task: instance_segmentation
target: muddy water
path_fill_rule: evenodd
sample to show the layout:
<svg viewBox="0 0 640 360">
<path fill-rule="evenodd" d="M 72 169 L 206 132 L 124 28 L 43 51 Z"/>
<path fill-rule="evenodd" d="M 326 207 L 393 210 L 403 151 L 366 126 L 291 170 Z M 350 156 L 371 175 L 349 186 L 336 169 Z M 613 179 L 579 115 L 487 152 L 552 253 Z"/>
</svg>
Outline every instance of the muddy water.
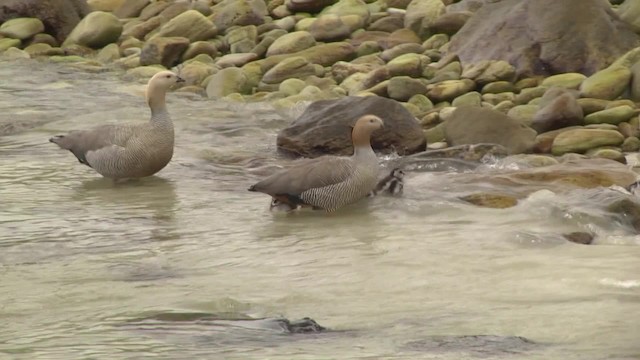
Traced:
<svg viewBox="0 0 640 360">
<path fill-rule="evenodd" d="M 305 213 L 293 216 L 269 213 L 266 197 L 245 191 L 252 182 L 288 161 L 276 154 L 275 135 L 290 119 L 265 104 L 243 106 L 215 102 L 177 93 L 168 94 L 168 106 L 176 124 L 177 146 L 173 162 L 157 176 L 137 183 L 112 185 L 46 140 L 63 131 L 109 122 L 147 120 L 141 84 L 126 82 L 115 72 L 93 74 L 33 61 L 0 62 L 0 127 L 6 135 L 0 138 L 0 359 L 136 359 L 140 358 L 275 359 L 458 359 L 481 358 L 520 359 L 640 359 L 640 242 L 629 227 L 606 217 L 600 203 L 608 195 L 597 190 L 538 191 L 508 210 L 477 208 L 456 199 L 472 185 L 456 185 L 450 172 L 412 172 L 408 176 L 404 198 L 381 197 L 355 205 L 332 216 Z M 150 315 L 176 312 L 212 314 L 226 319 L 283 317 L 294 319 L 309 316 L 332 331 L 318 334 L 285 334 L 252 322 L 135 321 Z M 586 246 L 565 242 L 559 234 L 571 231 L 590 231 L 598 234 L 596 245 Z M 458 336 L 496 335 L 497 345 L 470 343 Z M 452 346 L 439 346 L 429 339 L 444 336 L 460 340 Z M 509 336 L 521 336 L 536 344 L 509 346 Z M 475 171 L 500 172 L 497 164 Z"/>
</svg>

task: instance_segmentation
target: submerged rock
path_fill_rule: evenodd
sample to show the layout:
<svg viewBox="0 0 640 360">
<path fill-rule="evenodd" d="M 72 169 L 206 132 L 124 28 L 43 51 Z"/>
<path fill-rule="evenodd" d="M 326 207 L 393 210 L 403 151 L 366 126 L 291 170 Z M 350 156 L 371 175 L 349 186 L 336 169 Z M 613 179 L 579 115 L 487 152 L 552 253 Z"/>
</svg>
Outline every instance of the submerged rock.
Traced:
<svg viewBox="0 0 640 360">
<path fill-rule="evenodd" d="M 351 155 L 353 151 L 351 136 L 351 128 L 356 120 L 361 116 L 367 114 L 373 114 L 382 118 L 385 124 L 384 129 L 374 133 L 372 137 L 372 146 L 376 151 L 389 152 L 395 151 L 400 154 L 410 154 L 425 150 L 426 146 L 426 141 L 419 123 L 403 106 L 392 100 L 376 96 L 358 97 L 348 96 L 340 99 L 316 101 L 309 106 L 300 117 L 278 134 L 277 141 L 278 148 L 283 151 L 301 156 L 314 157 L 326 154 Z"/>
<path fill-rule="evenodd" d="M 494 208 L 500 209 L 512 207 L 517 205 L 518 201 L 516 197 L 501 194 L 479 193 L 467 195 L 460 197 L 461 201 L 462 200 L 475 205 L 483 207 Z"/>
<path fill-rule="evenodd" d="M 490 109 L 473 106 L 463 106 L 456 109 L 453 113 L 450 119 L 444 122 L 444 129 L 447 141 L 451 145 L 487 143 L 499 144 L 507 148 L 510 154 L 517 154 L 531 151 L 535 143 L 536 131 L 528 127 L 500 112 Z"/>
<path fill-rule="evenodd" d="M 592 243 L 594 239 L 594 235 L 590 233 L 586 232 L 570 232 L 572 233 L 563 234 L 563 237 L 569 241 L 575 243 L 584 245 L 588 245 Z"/>
</svg>

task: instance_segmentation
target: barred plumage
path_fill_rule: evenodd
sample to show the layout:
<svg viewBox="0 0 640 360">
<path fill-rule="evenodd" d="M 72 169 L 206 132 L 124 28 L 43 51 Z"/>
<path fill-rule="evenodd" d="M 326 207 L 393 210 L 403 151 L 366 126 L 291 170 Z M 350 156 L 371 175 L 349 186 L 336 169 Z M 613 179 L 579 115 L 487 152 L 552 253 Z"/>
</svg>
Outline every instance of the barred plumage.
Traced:
<svg viewBox="0 0 640 360">
<path fill-rule="evenodd" d="M 148 82 L 146 94 L 147 101 L 151 111 L 151 117 L 148 123 L 117 125 L 102 125 L 89 130 L 79 131 L 73 131 L 68 134 L 52 137 L 50 141 L 57 144 L 60 148 L 71 151 L 80 162 L 92 168 L 104 177 L 116 179 L 137 178 L 153 175 L 165 167 L 172 158 L 174 146 L 174 131 L 173 124 L 165 104 L 165 93 L 174 83 L 185 81 L 170 71 L 162 71 L 152 77 Z"/>
<path fill-rule="evenodd" d="M 377 158 L 370 145 L 370 137 L 372 132 L 383 126 L 382 120 L 375 115 L 366 115 L 357 120 L 352 135 L 354 146 L 354 154 L 350 157 L 323 156 L 319 158 L 307 160 L 281 172 L 275 174 L 249 188 L 250 191 L 258 191 L 271 195 L 273 199 L 271 208 L 281 208 L 285 205 L 294 210 L 300 206 L 307 206 L 328 211 L 333 211 L 341 207 L 355 202 L 366 196 L 377 185 L 379 168 Z"/>
</svg>

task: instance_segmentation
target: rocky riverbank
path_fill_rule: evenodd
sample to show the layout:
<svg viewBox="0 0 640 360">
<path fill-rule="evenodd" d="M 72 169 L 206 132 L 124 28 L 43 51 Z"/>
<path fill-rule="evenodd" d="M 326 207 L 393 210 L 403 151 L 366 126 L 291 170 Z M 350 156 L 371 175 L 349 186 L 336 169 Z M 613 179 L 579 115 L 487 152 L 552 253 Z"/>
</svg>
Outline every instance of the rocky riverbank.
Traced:
<svg viewBox="0 0 640 360">
<path fill-rule="evenodd" d="M 128 78 L 144 81 L 160 70 L 173 67 L 187 80 L 180 90 L 226 101 L 271 101 L 275 106 L 289 108 L 299 102 L 369 96 L 387 97 L 406 109 L 420 125 L 427 143 L 433 148 L 480 143 L 502 144 L 511 154 L 536 152 L 556 156 L 573 153 L 625 162 L 624 154 L 640 150 L 638 108 L 636 103 L 640 98 L 640 23 L 637 16 L 640 6 L 629 0 L 612 4 L 599 0 L 536 1 L 504 0 L 270 0 L 174 1 L 126 0 L 9 0 L 0 7 L 0 49 L 3 59 L 42 58 L 88 71 L 121 68 Z M 415 139 L 414 128 L 408 143 L 393 143 L 393 147 L 409 149 L 408 153 L 424 150 L 424 142 Z M 313 154 L 303 148 L 298 154 Z"/>
</svg>

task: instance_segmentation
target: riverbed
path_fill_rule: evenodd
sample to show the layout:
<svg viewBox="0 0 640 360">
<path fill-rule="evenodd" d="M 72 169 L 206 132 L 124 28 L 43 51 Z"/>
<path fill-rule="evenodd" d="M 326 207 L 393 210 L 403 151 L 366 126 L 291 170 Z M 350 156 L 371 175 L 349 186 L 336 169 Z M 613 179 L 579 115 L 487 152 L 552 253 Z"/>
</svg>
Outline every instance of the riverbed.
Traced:
<svg viewBox="0 0 640 360">
<path fill-rule="evenodd" d="M 622 224 L 605 219 L 594 189 L 561 193 L 540 189 L 510 209 L 480 208 L 457 199 L 474 185 L 456 184 L 450 179 L 466 175 L 453 171 L 420 171 L 408 173 L 404 196 L 371 198 L 336 213 L 307 212 L 291 215 L 270 212 L 268 196 L 247 191 L 247 187 L 290 161 L 277 153 L 275 135 L 302 109 L 276 110 L 268 104 L 242 104 L 208 100 L 194 94 L 171 92 L 166 100 L 176 128 L 176 150 L 172 162 L 156 176 L 137 182 L 114 185 L 80 163 L 69 153 L 48 142 L 49 136 L 105 123 L 148 120 L 149 114 L 143 98 L 144 83 L 125 81 L 117 71 L 94 73 L 34 60 L 0 61 L 0 129 L 0 195 L 0 358 L 14 359 L 324 359 L 640 359 L 640 237 Z M 329 330 L 321 333 L 287 334 L 268 329 L 198 322 L 134 322 L 151 314 L 176 312 L 217 314 L 226 318 L 310 317 Z M 418 344 L 434 337 L 469 335 L 527 338 L 527 346 L 487 348 L 467 346 L 445 347 Z M 570 243 L 558 235 L 578 228 L 599 234 L 591 246 Z M 485 164 L 479 172 L 501 171 L 499 164 Z"/>
</svg>

